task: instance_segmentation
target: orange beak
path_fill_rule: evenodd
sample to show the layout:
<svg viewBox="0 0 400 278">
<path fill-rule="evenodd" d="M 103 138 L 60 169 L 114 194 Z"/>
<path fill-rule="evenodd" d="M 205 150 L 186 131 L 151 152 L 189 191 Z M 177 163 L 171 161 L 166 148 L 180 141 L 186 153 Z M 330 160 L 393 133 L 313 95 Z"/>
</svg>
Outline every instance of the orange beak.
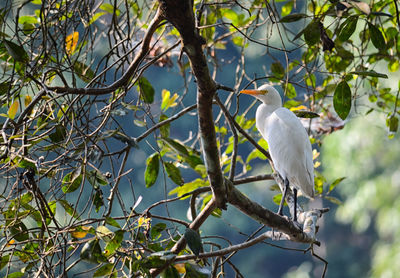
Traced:
<svg viewBox="0 0 400 278">
<path fill-rule="evenodd" d="M 240 91 L 240 94 L 257 95 L 269 93 L 268 92 L 267 90 L 263 90 L 247 89 L 249 90 L 244 90 Z"/>
</svg>

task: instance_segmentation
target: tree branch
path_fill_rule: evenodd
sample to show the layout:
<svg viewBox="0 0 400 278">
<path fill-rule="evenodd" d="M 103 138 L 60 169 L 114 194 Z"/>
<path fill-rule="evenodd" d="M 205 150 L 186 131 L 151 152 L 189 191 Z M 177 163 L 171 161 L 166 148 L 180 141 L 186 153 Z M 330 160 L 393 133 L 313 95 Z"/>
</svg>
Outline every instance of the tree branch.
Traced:
<svg viewBox="0 0 400 278">
<path fill-rule="evenodd" d="M 173 25 L 177 28 L 182 38 L 183 48 L 190 61 L 191 67 L 196 78 L 198 88 L 197 95 L 197 103 L 200 134 L 205 162 L 209 180 L 217 206 L 226 210 L 226 204 L 227 198 L 223 175 L 221 170 L 219 156 L 219 150 L 217 144 L 213 117 L 212 108 L 212 102 L 217 90 L 217 86 L 210 74 L 202 47 L 205 41 L 198 33 L 195 27 L 195 19 L 193 11 L 192 1 L 187 0 L 183 1 L 165 0 L 160 0 L 160 8 L 163 12 L 163 16 Z"/>
<path fill-rule="evenodd" d="M 60 87 L 48 87 L 47 89 L 55 92 L 60 94 L 63 93 L 71 94 L 92 95 L 101 95 L 108 94 L 113 92 L 119 88 L 126 85 L 137 70 L 139 66 L 148 53 L 151 40 L 154 33 L 159 26 L 159 25 L 164 18 L 160 9 L 158 9 L 157 12 L 149 26 L 144 36 L 142 46 L 139 52 L 136 56 L 123 76 L 110 85 L 102 88 L 82 88 Z"/>
</svg>

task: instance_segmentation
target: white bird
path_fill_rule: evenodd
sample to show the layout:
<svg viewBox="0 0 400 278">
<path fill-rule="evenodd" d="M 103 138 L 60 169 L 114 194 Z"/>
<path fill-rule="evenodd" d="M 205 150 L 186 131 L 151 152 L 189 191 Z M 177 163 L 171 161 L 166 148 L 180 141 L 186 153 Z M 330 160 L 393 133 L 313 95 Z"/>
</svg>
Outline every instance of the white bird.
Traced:
<svg viewBox="0 0 400 278">
<path fill-rule="evenodd" d="M 314 170 L 312 148 L 307 132 L 295 114 L 286 108 L 282 107 L 282 101 L 280 96 L 276 89 L 271 86 L 264 84 L 256 90 L 242 90 L 241 93 L 252 95 L 258 99 L 263 103 L 257 108 L 256 115 L 256 126 L 263 138 L 267 141 L 269 150 L 274 167 L 285 183 L 285 187 L 279 208 L 278 213 L 282 215 L 282 209 L 287 190 L 291 186 L 294 192 L 294 222 L 297 218 L 296 205 L 297 201 L 297 189 L 301 190 L 304 195 L 310 198 L 314 198 Z"/>
</svg>

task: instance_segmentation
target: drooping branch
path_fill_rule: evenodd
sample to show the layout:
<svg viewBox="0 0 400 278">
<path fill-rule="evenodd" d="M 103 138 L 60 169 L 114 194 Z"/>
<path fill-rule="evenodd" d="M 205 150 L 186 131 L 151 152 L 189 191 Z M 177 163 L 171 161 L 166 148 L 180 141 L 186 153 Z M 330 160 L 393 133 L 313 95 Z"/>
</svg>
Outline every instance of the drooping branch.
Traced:
<svg viewBox="0 0 400 278">
<path fill-rule="evenodd" d="M 154 33 L 157 29 L 164 18 L 159 8 L 156 14 L 150 24 L 144 36 L 142 44 L 139 52 L 134 59 L 130 65 L 128 69 L 120 78 L 110 85 L 105 87 L 99 88 L 82 88 L 60 87 L 48 87 L 47 89 L 55 92 L 61 94 L 61 93 L 87 95 L 101 95 L 108 94 L 113 92 L 119 88 L 127 85 L 129 81 L 134 75 L 138 69 L 140 65 L 147 55 L 150 49 L 150 44 L 152 37 Z"/>
</svg>

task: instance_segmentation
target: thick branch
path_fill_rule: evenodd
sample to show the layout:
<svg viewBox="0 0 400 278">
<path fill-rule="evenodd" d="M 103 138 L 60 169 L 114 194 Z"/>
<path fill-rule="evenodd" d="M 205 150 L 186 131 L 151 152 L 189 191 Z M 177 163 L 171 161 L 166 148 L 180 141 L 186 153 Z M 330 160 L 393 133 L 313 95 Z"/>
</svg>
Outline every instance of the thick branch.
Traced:
<svg viewBox="0 0 400 278">
<path fill-rule="evenodd" d="M 198 88 L 197 97 L 199 124 L 200 133 L 204 156 L 209 180 L 217 206 L 221 208 L 226 208 L 226 193 L 224 181 L 220 165 L 219 152 L 217 145 L 212 108 L 212 104 L 217 88 L 216 84 L 210 74 L 202 47 L 205 41 L 198 33 L 195 27 L 195 20 L 193 10 L 192 1 L 187 0 L 183 1 L 167 0 L 160 0 L 160 7 L 163 12 L 164 17 L 177 28 L 182 38 L 183 44 L 183 49 L 189 58 L 193 72 L 196 78 Z"/>
</svg>

